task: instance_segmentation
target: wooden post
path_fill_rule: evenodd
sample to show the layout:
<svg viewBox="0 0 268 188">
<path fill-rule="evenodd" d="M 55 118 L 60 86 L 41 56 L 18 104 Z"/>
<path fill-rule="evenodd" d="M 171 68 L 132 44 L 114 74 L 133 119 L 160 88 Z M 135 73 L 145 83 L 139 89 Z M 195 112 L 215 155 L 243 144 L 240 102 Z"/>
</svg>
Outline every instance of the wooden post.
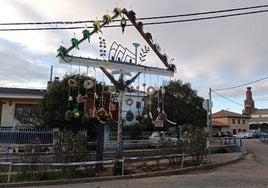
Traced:
<svg viewBox="0 0 268 188">
<path fill-rule="evenodd" d="M 12 164 L 11 162 L 9 166 L 8 176 L 7 183 L 10 183 L 11 178 Z"/>
<path fill-rule="evenodd" d="M 120 90 L 119 89 L 119 94 L 118 109 L 118 124 L 117 139 L 117 150 L 120 154 L 122 150 L 122 102 L 124 94 L 124 91 Z"/>
</svg>

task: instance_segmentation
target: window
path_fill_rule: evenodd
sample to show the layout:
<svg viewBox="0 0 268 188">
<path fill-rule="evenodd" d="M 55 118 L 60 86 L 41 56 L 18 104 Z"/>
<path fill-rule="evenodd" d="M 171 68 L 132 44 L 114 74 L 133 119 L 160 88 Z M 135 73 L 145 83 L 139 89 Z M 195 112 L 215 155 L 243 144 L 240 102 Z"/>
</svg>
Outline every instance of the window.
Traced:
<svg viewBox="0 0 268 188">
<path fill-rule="evenodd" d="M 232 119 L 232 123 L 235 124 L 235 119 Z"/>
<path fill-rule="evenodd" d="M 245 120 L 243 118 L 243 124 L 245 124 Z"/>
<path fill-rule="evenodd" d="M 236 120 L 238 121 L 238 124 L 240 124 L 240 119 Z"/>
<path fill-rule="evenodd" d="M 34 119 L 38 118 L 39 113 L 40 113 L 39 109 L 39 105 L 37 104 L 16 104 L 15 107 L 15 114 L 14 114 L 16 119 L 18 119 L 21 123 L 28 122 L 33 122 L 34 120 Z"/>
</svg>

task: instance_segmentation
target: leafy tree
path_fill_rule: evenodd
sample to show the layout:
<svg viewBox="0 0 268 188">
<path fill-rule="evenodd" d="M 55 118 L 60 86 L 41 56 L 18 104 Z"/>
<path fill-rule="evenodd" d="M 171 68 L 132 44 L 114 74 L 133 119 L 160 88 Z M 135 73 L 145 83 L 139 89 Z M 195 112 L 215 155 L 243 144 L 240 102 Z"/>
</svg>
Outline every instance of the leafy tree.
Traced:
<svg viewBox="0 0 268 188">
<path fill-rule="evenodd" d="M 61 130 L 71 130 L 76 133 L 79 130 L 84 129 L 93 125 L 97 123 L 94 120 L 90 121 L 86 118 L 86 114 L 84 114 L 84 102 L 78 102 L 77 99 L 78 95 L 87 96 L 88 92 L 94 93 L 94 87 L 87 90 L 83 85 L 84 81 L 91 79 L 85 75 L 74 74 L 72 75 L 65 75 L 65 76 L 62 82 L 54 83 L 53 88 L 52 86 L 45 95 L 43 100 L 41 104 L 41 110 L 44 123 L 50 128 L 58 128 Z M 77 80 L 78 84 L 76 87 L 69 87 L 68 82 L 71 79 Z M 96 83 L 96 92 L 100 94 L 102 87 L 100 83 Z M 76 110 L 78 115 L 74 117 Z"/>
</svg>

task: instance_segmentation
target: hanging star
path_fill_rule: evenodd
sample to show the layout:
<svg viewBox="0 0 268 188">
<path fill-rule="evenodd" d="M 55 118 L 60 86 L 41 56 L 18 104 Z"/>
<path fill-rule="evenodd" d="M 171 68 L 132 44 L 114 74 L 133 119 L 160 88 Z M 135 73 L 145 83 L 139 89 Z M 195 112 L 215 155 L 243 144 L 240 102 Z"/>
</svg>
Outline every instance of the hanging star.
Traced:
<svg viewBox="0 0 268 188">
<path fill-rule="evenodd" d="M 71 40 L 73 46 L 77 48 L 79 51 L 78 43 L 78 39 L 74 38 L 73 38 Z"/>
<path fill-rule="evenodd" d="M 90 31 L 86 29 L 82 31 L 83 35 L 84 38 L 88 39 L 88 42 L 90 42 Z"/>
</svg>

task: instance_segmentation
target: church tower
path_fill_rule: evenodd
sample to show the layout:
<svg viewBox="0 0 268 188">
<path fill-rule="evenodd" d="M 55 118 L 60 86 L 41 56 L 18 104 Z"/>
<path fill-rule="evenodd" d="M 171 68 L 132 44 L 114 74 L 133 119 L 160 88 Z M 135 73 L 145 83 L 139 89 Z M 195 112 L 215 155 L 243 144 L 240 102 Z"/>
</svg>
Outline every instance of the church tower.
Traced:
<svg viewBox="0 0 268 188">
<path fill-rule="evenodd" d="M 246 95 L 246 99 L 244 101 L 244 110 L 243 114 L 245 115 L 249 115 L 247 116 L 251 115 L 255 108 L 254 99 L 253 101 L 251 87 L 247 87 Z"/>
</svg>

